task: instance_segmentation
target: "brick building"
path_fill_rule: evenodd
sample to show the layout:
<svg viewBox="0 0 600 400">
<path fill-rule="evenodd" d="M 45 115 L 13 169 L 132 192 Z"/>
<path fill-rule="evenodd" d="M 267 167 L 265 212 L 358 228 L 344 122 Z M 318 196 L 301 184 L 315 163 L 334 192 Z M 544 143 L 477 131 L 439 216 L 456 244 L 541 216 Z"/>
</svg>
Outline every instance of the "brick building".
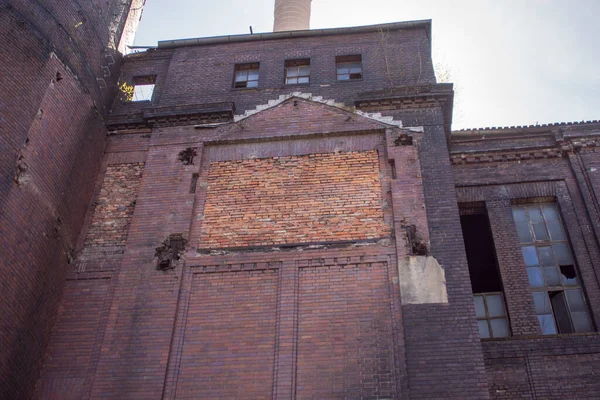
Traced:
<svg viewBox="0 0 600 400">
<path fill-rule="evenodd" d="M 1 133 L 14 151 L 3 163 L 2 194 L 3 281 L 0 398 L 77 399 L 81 398 L 182 399 L 214 398 L 279 399 L 596 399 L 600 390 L 600 344 L 596 327 L 600 317 L 599 152 L 600 122 L 451 131 L 453 85 L 436 83 L 431 58 L 431 21 L 416 21 L 372 26 L 165 41 L 144 52 L 129 55 L 118 61 L 117 43 L 108 71 L 98 59 L 103 41 L 77 44 L 90 55 L 51 51 L 66 40 L 115 37 L 113 25 L 128 33 L 126 9 L 106 10 L 117 21 L 109 28 L 86 17 L 92 11 L 75 9 L 45 32 L 25 3 L 14 1 L 4 6 L 2 34 L 39 53 L 17 54 L 2 47 L 10 61 L 2 69 L 36 60 L 26 71 L 27 97 L 16 94 L 3 116 L 18 136 Z M 96 28 L 94 35 L 80 36 L 56 26 L 75 26 L 84 20 Z M 132 93 L 118 92 L 116 77 L 133 89 Z M 103 84 L 98 74 L 110 71 Z M 14 77 L 24 71 L 4 71 Z"/>
</svg>

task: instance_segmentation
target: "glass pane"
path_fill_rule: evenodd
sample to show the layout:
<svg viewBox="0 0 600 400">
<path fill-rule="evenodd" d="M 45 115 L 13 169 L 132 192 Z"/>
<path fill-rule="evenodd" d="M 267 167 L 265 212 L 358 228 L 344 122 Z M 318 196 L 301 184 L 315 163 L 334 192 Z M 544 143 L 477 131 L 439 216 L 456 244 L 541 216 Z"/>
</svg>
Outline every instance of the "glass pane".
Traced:
<svg viewBox="0 0 600 400">
<path fill-rule="evenodd" d="M 476 314 L 477 317 L 484 318 L 486 317 L 485 308 L 483 298 L 483 296 L 474 296 L 474 299 Z"/>
<path fill-rule="evenodd" d="M 252 87 L 258 87 L 258 81 L 256 80 L 254 81 L 248 81 L 247 83 L 247 87 L 251 88 Z"/>
<path fill-rule="evenodd" d="M 543 268 L 543 272 L 547 287 L 548 286 L 557 286 L 561 285 L 561 277 L 556 267 L 552 266 L 554 267 L 545 267 Z"/>
<path fill-rule="evenodd" d="M 517 222 L 523 222 L 527 223 L 527 218 L 525 210 L 523 207 L 513 207 L 513 217 L 516 223 Z"/>
<path fill-rule="evenodd" d="M 535 288 L 544 286 L 544 281 L 542 275 L 541 268 L 537 267 L 527 267 L 528 279 L 531 287 Z"/>
<path fill-rule="evenodd" d="M 528 212 L 529 220 L 533 223 L 539 222 L 543 222 L 541 211 L 537 205 L 533 206 L 528 206 Z"/>
<path fill-rule="evenodd" d="M 151 100 L 153 92 L 155 86 L 156 85 L 153 84 L 149 85 L 135 85 L 134 88 L 133 97 L 133 101 L 147 101 Z"/>
<path fill-rule="evenodd" d="M 533 223 L 532 225 L 536 241 L 537 240 L 547 240 L 550 238 L 549 237 L 544 224 L 542 223 Z"/>
<path fill-rule="evenodd" d="M 556 328 L 554 324 L 554 319 L 552 315 L 550 314 L 546 314 L 548 315 L 537 315 L 538 319 L 542 333 L 543 334 L 545 335 L 550 334 L 556 334 Z"/>
<path fill-rule="evenodd" d="M 342 75 L 338 75 L 338 80 L 349 80 L 349 75 L 347 74 L 340 74 Z"/>
<path fill-rule="evenodd" d="M 549 295 L 553 310 L 555 320 L 559 333 L 573 333 L 573 328 L 571 323 L 570 314 L 567 305 L 566 301 L 566 297 L 564 291 L 554 291 L 549 293 Z"/>
<path fill-rule="evenodd" d="M 309 83 L 309 77 L 299 77 L 298 79 L 298 83 Z"/>
<path fill-rule="evenodd" d="M 553 221 L 549 222 L 548 222 L 547 226 L 552 240 L 566 240 L 566 238 L 560 222 Z"/>
<path fill-rule="evenodd" d="M 576 289 L 572 290 L 566 290 L 569 305 L 569 309 L 573 312 L 587 311 L 585 303 L 581 289 Z"/>
<path fill-rule="evenodd" d="M 258 70 L 252 70 L 248 71 L 248 80 L 258 80 L 259 74 Z"/>
<path fill-rule="evenodd" d="M 350 73 L 360 73 L 361 71 L 361 64 L 359 63 L 353 63 L 351 64 L 350 65 Z"/>
<path fill-rule="evenodd" d="M 587 312 L 572 312 L 571 316 L 574 327 L 575 332 L 591 332 L 594 330 L 591 321 Z"/>
<path fill-rule="evenodd" d="M 488 313 L 489 317 L 501 317 L 505 315 L 504 310 L 502 296 L 498 294 L 499 295 L 487 295 L 486 300 L 488 309 Z"/>
<path fill-rule="evenodd" d="M 287 70 L 287 77 L 294 77 L 298 76 L 298 68 L 296 67 L 289 67 Z"/>
<path fill-rule="evenodd" d="M 302 76 L 308 76 L 310 73 L 310 67 L 308 66 L 303 66 L 299 67 L 299 75 Z"/>
<path fill-rule="evenodd" d="M 287 78 L 286 83 L 289 84 L 296 84 L 298 83 L 298 79 L 296 78 Z"/>
<path fill-rule="evenodd" d="M 536 312 L 536 314 L 547 314 L 552 312 L 550 302 L 548 296 L 546 292 L 539 292 L 535 291 L 537 292 L 533 292 L 533 296 Z"/>
<path fill-rule="evenodd" d="M 556 263 L 550 246 L 542 246 L 544 247 L 539 247 L 537 248 L 538 252 L 539 261 L 542 266 L 552 266 L 556 265 Z"/>
<path fill-rule="evenodd" d="M 345 74 L 349 73 L 348 66 L 347 64 L 338 64 L 337 69 L 337 73 L 340 74 Z"/>
<path fill-rule="evenodd" d="M 578 283 L 577 274 L 574 266 L 573 265 L 570 265 L 566 266 L 560 266 L 560 269 L 562 280 L 563 285 L 577 285 Z"/>
<path fill-rule="evenodd" d="M 539 265 L 539 264 L 535 248 L 534 246 L 524 246 L 521 248 L 524 261 L 526 266 L 535 266 Z"/>
<path fill-rule="evenodd" d="M 532 242 L 533 240 L 530 229 L 529 224 L 526 222 L 516 222 L 516 225 L 518 237 L 520 242 L 523 243 Z"/>
<path fill-rule="evenodd" d="M 546 205 L 542 205 L 542 210 L 545 218 L 547 222 L 552 221 L 560 221 L 558 215 L 555 204 L 544 204 Z"/>
<path fill-rule="evenodd" d="M 478 320 L 477 323 L 478 323 L 478 327 L 480 338 L 490 338 L 490 334 L 488 325 L 487 320 Z"/>
<path fill-rule="evenodd" d="M 235 77 L 235 81 L 238 82 L 244 81 L 247 80 L 247 71 L 237 71 Z"/>
<path fill-rule="evenodd" d="M 571 252 L 569 246 L 565 243 L 561 243 L 557 244 L 553 244 L 552 246 L 558 265 L 572 265 L 574 264 L 571 256 Z"/>
<path fill-rule="evenodd" d="M 507 320 L 505 318 L 502 318 L 498 319 L 491 319 L 490 322 L 492 333 L 492 337 L 506 337 L 510 336 L 510 334 Z"/>
</svg>

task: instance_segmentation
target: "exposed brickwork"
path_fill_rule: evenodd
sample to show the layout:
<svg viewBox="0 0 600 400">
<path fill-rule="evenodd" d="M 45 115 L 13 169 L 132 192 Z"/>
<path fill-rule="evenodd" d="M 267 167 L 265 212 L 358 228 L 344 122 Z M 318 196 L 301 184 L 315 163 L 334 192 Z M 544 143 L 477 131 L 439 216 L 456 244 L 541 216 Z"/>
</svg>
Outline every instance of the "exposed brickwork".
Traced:
<svg viewBox="0 0 600 400">
<path fill-rule="evenodd" d="M 389 303 L 390 297 L 386 264 L 375 264 L 304 268 L 300 269 L 298 323 L 298 350 L 296 394 L 298 399 L 371 398 L 395 398 L 397 392 L 394 370 L 394 353 L 389 350 L 393 348 L 392 325 Z"/>
<path fill-rule="evenodd" d="M 126 243 L 129 227 L 138 194 L 144 167 L 144 163 L 108 165 L 100 193 L 96 201 L 96 206 L 85 242 L 85 247 L 124 247 Z"/>
<path fill-rule="evenodd" d="M 195 274 L 186 325 L 177 395 L 177 399 L 217 399 L 221 398 L 250 399 L 271 399 L 273 384 L 274 350 L 275 346 L 277 286 L 278 278 L 277 270 L 243 271 L 227 273 Z"/>
<path fill-rule="evenodd" d="M 209 172 L 207 197 L 203 213 L 203 228 L 199 243 L 199 248 L 220 248 L 317 242 L 330 242 L 380 238 L 389 235 L 390 229 L 383 223 L 383 216 L 377 151 L 364 152 L 347 152 L 335 154 L 316 154 L 299 157 L 279 157 L 275 158 L 213 163 Z"/>
</svg>

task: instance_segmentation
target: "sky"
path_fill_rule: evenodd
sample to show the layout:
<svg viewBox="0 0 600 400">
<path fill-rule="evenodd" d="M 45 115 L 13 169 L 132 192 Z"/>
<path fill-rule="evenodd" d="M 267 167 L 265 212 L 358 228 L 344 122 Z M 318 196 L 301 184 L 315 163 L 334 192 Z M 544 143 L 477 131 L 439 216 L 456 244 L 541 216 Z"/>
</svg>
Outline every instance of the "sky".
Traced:
<svg viewBox="0 0 600 400">
<path fill-rule="evenodd" d="M 427 19 L 432 19 L 434 63 L 447 74 L 455 85 L 455 97 L 453 130 L 472 128 L 537 124 L 600 119 L 600 0 L 312 0 L 311 28 L 330 28 Z M 153 46 L 162 40 L 249 33 L 249 25 L 255 33 L 272 31 L 274 0 L 223 0 L 211 2 L 200 0 L 147 0 L 134 44 Z"/>
</svg>

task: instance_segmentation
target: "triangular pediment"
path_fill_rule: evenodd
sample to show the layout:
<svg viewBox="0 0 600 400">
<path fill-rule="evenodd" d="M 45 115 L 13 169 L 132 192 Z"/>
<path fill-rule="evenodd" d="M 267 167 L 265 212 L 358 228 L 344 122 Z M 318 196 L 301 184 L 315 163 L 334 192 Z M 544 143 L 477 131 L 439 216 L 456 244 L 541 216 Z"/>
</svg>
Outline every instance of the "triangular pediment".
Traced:
<svg viewBox="0 0 600 400">
<path fill-rule="evenodd" d="M 308 98 L 297 96 L 290 96 L 275 104 L 271 103 L 236 117 L 236 121 L 219 127 L 215 130 L 219 139 L 254 137 L 258 135 L 262 137 L 285 136 L 376 130 L 401 126 L 400 121 L 393 121 L 391 117 L 382 117 L 378 114 L 368 114 L 348 109 L 338 104 L 321 100 L 315 101 Z"/>
</svg>

